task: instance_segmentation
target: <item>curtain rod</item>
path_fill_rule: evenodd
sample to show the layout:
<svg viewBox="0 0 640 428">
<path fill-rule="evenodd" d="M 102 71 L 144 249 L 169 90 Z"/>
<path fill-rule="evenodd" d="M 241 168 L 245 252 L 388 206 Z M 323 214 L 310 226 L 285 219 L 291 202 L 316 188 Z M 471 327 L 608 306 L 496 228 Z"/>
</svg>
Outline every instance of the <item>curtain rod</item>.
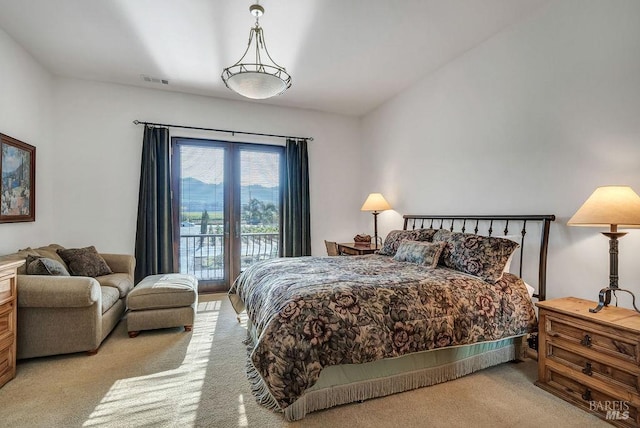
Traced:
<svg viewBox="0 0 640 428">
<path fill-rule="evenodd" d="M 164 124 L 147 122 L 135 120 L 132 122 L 136 125 L 141 124 L 155 126 L 168 127 L 197 130 L 208 131 L 220 132 L 225 133 L 229 133 L 233 135 L 237 134 L 250 135 L 281 138 L 288 138 L 302 140 L 312 141 L 315 139 L 312 137 L 301 137 L 282 135 L 260 133 L 239 131 L 199 127 L 188 126 L 180 125 Z"/>
</svg>

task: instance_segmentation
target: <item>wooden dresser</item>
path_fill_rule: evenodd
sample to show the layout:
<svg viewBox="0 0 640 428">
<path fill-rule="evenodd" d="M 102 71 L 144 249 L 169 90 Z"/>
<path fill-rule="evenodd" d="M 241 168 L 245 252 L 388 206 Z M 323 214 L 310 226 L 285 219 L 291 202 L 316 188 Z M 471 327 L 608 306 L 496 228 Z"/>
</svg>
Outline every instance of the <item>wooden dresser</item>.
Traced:
<svg viewBox="0 0 640 428">
<path fill-rule="evenodd" d="M 596 307 L 596 302 L 569 297 L 536 303 L 539 311 L 538 378 L 536 385 L 602 418 L 616 426 L 627 427 L 640 427 L 640 314 L 632 310 L 609 306 L 597 313 L 590 313 L 588 309 Z"/>
<path fill-rule="evenodd" d="M 16 369 L 16 343 L 17 301 L 17 281 L 16 274 L 17 268 L 25 261 L 10 262 L 0 263 L 0 387 L 15 377 Z"/>
</svg>

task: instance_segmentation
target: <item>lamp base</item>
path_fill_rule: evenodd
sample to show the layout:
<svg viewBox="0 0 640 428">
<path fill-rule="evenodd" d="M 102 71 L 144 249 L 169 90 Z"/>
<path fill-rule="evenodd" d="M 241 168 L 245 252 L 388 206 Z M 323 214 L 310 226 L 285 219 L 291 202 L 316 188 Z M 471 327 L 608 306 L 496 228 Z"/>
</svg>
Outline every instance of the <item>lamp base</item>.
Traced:
<svg viewBox="0 0 640 428">
<path fill-rule="evenodd" d="M 625 292 L 631 295 L 632 299 L 632 304 L 635 311 L 640 313 L 640 310 L 636 307 L 635 300 L 635 295 L 630 291 L 625 289 L 621 289 L 616 287 L 608 287 L 600 290 L 599 295 L 599 300 L 598 305 L 594 308 L 589 309 L 589 312 L 593 313 L 597 313 L 606 306 L 610 305 L 611 299 L 611 293 L 613 292 L 620 291 Z"/>
<path fill-rule="evenodd" d="M 377 251 L 378 247 L 378 241 L 377 222 L 377 217 L 379 213 L 379 212 L 374 210 L 372 213 L 374 217 L 374 238 L 375 248 Z"/>
</svg>

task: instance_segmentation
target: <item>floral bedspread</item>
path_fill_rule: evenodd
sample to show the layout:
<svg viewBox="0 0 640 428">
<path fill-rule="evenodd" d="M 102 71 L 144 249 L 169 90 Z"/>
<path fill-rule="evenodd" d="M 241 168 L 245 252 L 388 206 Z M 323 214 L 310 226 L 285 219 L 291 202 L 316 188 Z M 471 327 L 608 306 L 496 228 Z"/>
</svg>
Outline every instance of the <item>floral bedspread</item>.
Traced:
<svg viewBox="0 0 640 428">
<path fill-rule="evenodd" d="M 529 332 L 536 325 L 535 312 L 523 281 L 509 273 L 493 285 L 478 278 L 445 268 L 429 268 L 410 263 L 394 261 L 390 256 L 369 255 L 346 257 L 310 257 L 275 259 L 254 264 L 242 273 L 229 292 L 229 296 L 237 313 L 245 309 L 256 330 L 250 361 L 259 375 L 253 379 L 267 389 L 274 408 L 285 409 L 316 382 L 322 369 L 331 365 L 361 363 L 442 347 L 495 340 Z"/>
</svg>

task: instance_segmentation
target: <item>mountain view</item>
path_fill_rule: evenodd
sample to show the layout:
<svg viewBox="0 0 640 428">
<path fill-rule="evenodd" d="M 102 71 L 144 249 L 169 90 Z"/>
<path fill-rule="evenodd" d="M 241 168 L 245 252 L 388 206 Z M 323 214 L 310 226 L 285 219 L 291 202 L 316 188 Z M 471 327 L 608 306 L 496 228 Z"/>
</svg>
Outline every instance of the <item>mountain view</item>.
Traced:
<svg viewBox="0 0 640 428">
<path fill-rule="evenodd" d="M 224 186 L 222 183 L 218 184 L 213 184 L 205 183 L 194 178 L 189 177 L 181 179 L 181 210 L 189 212 L 201 212 L 205 210 L 212 212 L 221 211 L 223 206 L 224 196 Z M 241 204 L 245 206 L 252 198 L 266 203 L 270 202 L 278 205 L 279 199 L 279 191 L 278 187 L 266 187 L 259 185 L 241 186 Z"/>
</svg>

